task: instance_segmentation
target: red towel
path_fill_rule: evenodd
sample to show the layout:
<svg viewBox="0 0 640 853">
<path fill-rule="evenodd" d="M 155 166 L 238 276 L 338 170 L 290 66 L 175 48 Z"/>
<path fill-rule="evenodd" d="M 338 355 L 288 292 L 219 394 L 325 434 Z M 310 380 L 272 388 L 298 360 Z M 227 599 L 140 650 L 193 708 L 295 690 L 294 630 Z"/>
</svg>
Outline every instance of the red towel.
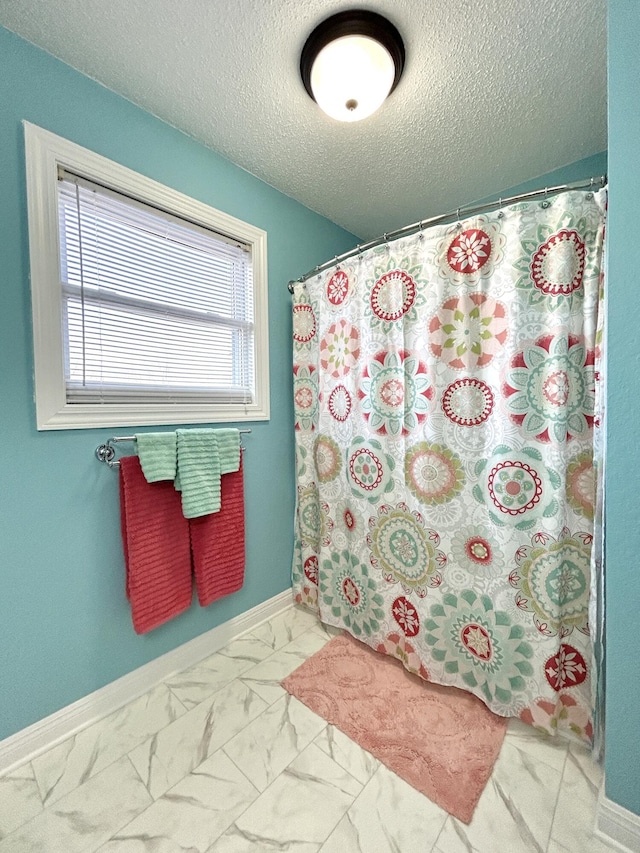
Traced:
<svg viewBox="0 0 640 853">
<path fill-rule="evenodd" d="M 215 600 L 238 590 L 243 585 L 245 564 L 245 526 L 242 457 L 238 471 L 221 475 L 221 508 L 219 512 L 195 518 L 190 520 L 191 545 L 198 597 L 201 606 L 206 606 Z"/>
<path fill-rule="evenodd" d="M 146 633 L 186 610 L 192 602 L 192 578 L 189 533 L 189 524 L 182 514 L 181 497 L 170 480 L 148 484 L 144 476 L 137 455 L 120 459 L 120 482 L 121 524 L 126 570 L 126 593 L 131 605 L 133 625 L 137 634 Z"/>
</svg>

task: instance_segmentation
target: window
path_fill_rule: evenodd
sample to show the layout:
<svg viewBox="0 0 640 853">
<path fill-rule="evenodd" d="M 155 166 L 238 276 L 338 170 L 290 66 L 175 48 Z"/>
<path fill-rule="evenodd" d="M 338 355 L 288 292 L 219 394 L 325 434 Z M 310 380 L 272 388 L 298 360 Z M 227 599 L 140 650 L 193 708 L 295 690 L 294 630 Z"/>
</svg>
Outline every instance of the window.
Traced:
<svg viewBox="0 0 640 853">
<path fill-rule="evenodd" d="M 38 429 L 256 420 L 269 418 L 266 259 L 266 233 L 187 197 L 37 127 L 25 122 L 37 417 Z"/>
</svg>

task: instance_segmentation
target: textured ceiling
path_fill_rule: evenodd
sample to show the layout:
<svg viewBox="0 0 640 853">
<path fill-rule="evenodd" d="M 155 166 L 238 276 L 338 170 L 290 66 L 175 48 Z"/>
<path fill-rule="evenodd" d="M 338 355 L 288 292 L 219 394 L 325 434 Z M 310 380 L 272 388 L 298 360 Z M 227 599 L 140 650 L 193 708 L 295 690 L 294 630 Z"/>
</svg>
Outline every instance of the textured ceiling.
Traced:
<svg viewBox="0 0 640 853">
<path fill-rule="evenodd" d="M 372 0 L 366 4 L 327 0 L 70 0 L 0 0 L 0 24 L 11 30 L 229 158 L 253 174 L 365 239 L 482 198 L 606 148 L 606 0 Z M 405 73 L 397 89 L 377 114 L 359 123 L 341 124 L 325 117 L 306 94 L 298 74 L 299 54 L 309 32 L 326 16 L 353 6 L 367 8 L 387 16 L 403 34 L 407 55 Z"/>
</svg>

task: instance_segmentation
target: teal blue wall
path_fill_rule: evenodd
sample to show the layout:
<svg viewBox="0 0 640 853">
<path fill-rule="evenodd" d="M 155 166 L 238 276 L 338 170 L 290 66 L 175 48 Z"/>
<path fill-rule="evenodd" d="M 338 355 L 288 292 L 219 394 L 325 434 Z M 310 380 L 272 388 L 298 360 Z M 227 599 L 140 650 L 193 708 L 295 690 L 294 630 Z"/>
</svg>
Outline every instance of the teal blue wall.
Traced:
<svg viewBox="0 0 640 853">
<path fill-rule="evenodd" d="M 607 151 L 602 151 L 561 168 L 555 170 L 540 177 L 532 179 L 513 187 L 506 188 L 497 193 L 479 200 L 478 204 L 486 203 L 519 194 L 527 193 L 548 187 L 559 186 L 565 184 L 584 180 L 586 178 L 603 176 L 607 174 Z"/>
<path fill-rule="evenodd" d="M 156 657 L 284 590 L 290 583 L 294 481 L 292 429 L 289 280 L 355 244 L 355 237 L 280 193 L 196 142 L 0 27 L 0 295 L 0 740 Z M 196 602 L 188 612 L 142 638 L 134 634 L 124 593 L 124 572 L 119 530 L 117 474 L 95 460 L 94 451 L 115 430 L 89 430 L 37 433 L 35 425 L 23 134 L 23 118 L 261 228 L 268 231 L 271 422 L 254 424 L 245 459 L 247 532 L 247 566 L 245 587 L 239 592 L 202 610 Z"/>
<path fill-rule="evenodd" d="M 608 273 L 608 375 L 606 506 L 606 751 L 605 764 L 606 796 L 640 816 L 640 656 L 635 644 L 640 623 L 640 501 L 637 496 L 640 479 L 640 443 L 638 433 L 638 418 L 640 413 L 639 278 L 634 257 L 635 238 L 640 214 L 640 5 L 637 0 L 609 0 L 609 212 L 607 230 Z"/>
</svg>

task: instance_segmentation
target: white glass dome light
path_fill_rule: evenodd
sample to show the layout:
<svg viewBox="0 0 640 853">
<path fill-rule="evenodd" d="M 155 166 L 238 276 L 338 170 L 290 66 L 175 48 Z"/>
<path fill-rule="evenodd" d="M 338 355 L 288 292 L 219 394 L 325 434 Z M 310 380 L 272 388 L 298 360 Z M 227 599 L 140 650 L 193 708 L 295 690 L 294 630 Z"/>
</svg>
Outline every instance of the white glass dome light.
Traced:
<svg viewBox="0 0 640 853">
<path fill-rule="evenodd" d="M 380 15 L 361 10 L 336 14 L 320 24 L 309 37 L 302 52 L 300 67 L 303 82 L 308 93 L 329 116 L 340 121 L 349 122 L 359 121 L 373 114 L 382 104 L 399 81 L 404 65 L 404 45 L 396 28 Z"/>
<path fill-rule="evenodd" d="M 360 36 L 345 36 L 329 43 L 318 54 L 311 71 L 311 86 L 316 102 L 329 116 L 341 121 L 357 121 L 373 114 L 382 104 L 389 94 L 394 81 L 395 69 L 392 57 L 383 45 L 371 38 Z"/>
</svg>

